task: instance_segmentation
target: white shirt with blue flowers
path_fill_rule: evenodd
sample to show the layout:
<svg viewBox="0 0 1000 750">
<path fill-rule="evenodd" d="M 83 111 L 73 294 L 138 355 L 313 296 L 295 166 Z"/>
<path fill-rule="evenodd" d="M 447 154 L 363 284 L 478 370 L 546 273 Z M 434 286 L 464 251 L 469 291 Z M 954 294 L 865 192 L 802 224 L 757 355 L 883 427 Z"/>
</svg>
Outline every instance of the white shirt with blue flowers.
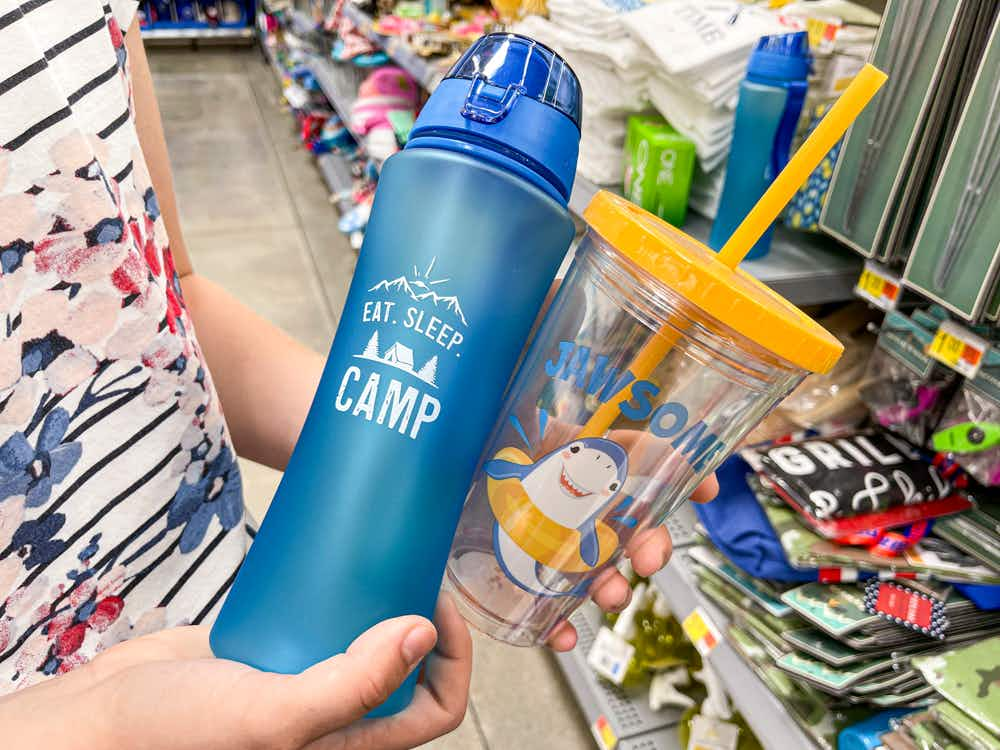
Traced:
<svg viewBox="0 0 1000 750">
<path fill-rule="evenodd" d="M 123 32 L 134 17 L 137 3 L 124 0 L 0 0 L 0 695 L 71 669 L 121 640 L 175 624 L 211 621 L 248 547 L 240 477 L 221 409 L 184 305 L 163 222 L 135 130 Z"/>
</svg>

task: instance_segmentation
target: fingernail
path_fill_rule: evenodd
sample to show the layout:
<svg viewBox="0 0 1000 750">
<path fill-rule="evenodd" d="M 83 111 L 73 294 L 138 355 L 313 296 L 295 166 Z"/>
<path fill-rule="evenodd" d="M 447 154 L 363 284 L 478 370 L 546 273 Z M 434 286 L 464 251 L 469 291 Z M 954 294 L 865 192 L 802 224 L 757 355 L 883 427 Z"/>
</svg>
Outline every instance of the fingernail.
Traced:
<svg viewBox="0 0 1000 750">
<path fill-rule="evenodd" d="M 402 656 L 409 666 L 413 666 L 426 656 L 433 646 L 436 640 L 436 631 L 428 625 L 417 625 L 405 637 L 401 647 Z"/>
<path fill-rule="evenodd" d="M 620 612 L 626 608 L 630 602 L 632 595 L 632 591 L 630 588 L 625 591 L 627 592 L 620 603 L 614 607 L 614 612 Z"/>
</svg>

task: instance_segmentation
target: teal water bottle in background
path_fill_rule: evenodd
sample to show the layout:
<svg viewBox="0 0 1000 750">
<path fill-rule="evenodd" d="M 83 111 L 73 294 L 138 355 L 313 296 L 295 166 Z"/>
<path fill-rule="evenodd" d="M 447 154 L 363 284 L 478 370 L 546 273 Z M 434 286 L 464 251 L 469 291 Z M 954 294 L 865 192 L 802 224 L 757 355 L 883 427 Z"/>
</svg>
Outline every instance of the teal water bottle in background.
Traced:
<svg viewBox="0 0 1000 750">
<path fill-rule="evenodd" d="M 452 539 L 475 466 L 500 408 L 502 394 L 575 231 L 567 206 L 575 174 L 580 134 L 581 90 L 575 74 L 553 51 L 521 35 L 485 35 L 462 57 L 424 106 L 405 149 L 385 162 L 352 284 L 316 396 L 281 484 L 210 635 L 213 653 L 271 671 L 295 673 L 346 649 L 359 634 L 380 621 L 409 613 L 432 617 Z M 374 715 L 392 714 L 408 706 L 415 683 L 414 674 Z"/>
<path fill-rule="evenodd" d="M 763 37 L 758 41 L 750 57 L 746 77 L 741 84 L 735 117 L 734 132 L 721 199 L 708 244 L 717 251 L 722 247 L 788 161 L 792 142 L 806 96 L 811 59 L 807 31 Z M 761 258 L 769 252 L 773 227 L 764 234 L 747 255 L 746 259 Z"/>
</svg>

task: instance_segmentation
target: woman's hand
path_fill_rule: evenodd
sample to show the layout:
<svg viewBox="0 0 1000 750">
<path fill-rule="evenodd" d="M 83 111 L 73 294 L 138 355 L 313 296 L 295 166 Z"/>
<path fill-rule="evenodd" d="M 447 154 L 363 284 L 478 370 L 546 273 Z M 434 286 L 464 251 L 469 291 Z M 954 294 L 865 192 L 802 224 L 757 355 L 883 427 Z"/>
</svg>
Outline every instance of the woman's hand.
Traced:
<svg viewBox="0 0 1000 750">
<path fill-rule="evenodd" d="M 672 543 L 669 532 L 665 526 L 657 526 L 643 531 L 630 540 L 625 550 L 625 555 L 629 559 L 634 570 L 639 576 L 648 577 L 666 565 L 672 553 Z M 611 612 L 621 611 L 630 601 L 632 592 L 628 581 L 614 568 L 609 568 L 595 580 L 589 591 L 591 597 L 603 610 Z M 576 645 L 577 635 L 575 628 L 568 622 L 563 622 L 554 629 L 547 643 L 555 651 L 569 651 Z M 719 489 L 716 477 L 712 473 L 701 483 L 689 499 L 694 502 L 708 502 L 716 496 Z"/>
<path fill-rule="evenodd" d="M 245 750 L 249 748 L 327 750 L 400 750 L 420 745 L 459 726 L 465 714 L 471 669 L 471 639 L 463 620 L 447 595 L 442 595 L 435 618 L 437 629 L 422 617 L 408 616 L 382 622 L 361 635 L 345 652 L 293 676 L 263 672 L 236 662 L 212 657 L 206 627 L 179 627 L 119 644 L 75 671 L 0 699 L 0 717 L 5 747 L 118 747 L 173 750 Z M 361 718 L 382 703 L 429 652 L 424 675 L 409 708 L 391 717 L 370 720 Z"/>
</svg>

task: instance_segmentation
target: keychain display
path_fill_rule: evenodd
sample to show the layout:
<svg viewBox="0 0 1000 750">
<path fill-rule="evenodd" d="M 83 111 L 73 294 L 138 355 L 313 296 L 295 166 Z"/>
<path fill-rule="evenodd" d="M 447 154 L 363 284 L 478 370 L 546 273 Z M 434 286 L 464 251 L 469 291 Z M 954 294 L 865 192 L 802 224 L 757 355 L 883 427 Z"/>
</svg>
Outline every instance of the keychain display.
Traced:
<svg viewBox="0 0 1000 750">
<path fill-rule="evenodd" d="M 940 425 L 931 437 L 930 444 L 936 451 L 949 454 L 977 481 L 986 486 L 1000 486 L 1000 353 L 991 349 L 986 355 L 978 373 L 975 378 L 965 381 L 945 409 Z"/>
<path fill-rule="evenodd" d="M 868 407 L 873 421 L 917 445 L 924 445 L 937 425 L 958 378 L 956 373 L 930 357 L 926 352 L 934 337 L 933 330 L 918 322 L 924 319 L 916 312 L 912 318 L 891 310 L 886 316 L 880 329 L 877 343 L 860 384 L 860 396 Z"/>
<path fill-rule="evenodd" d="M 881 349 L 876 348 L 873 353 L 859 391 L 876 423 L 901 435 L 914 444 L 923 444 L 926 438 L 938 423 L 949 393 L 957 377 L 955 373 L 941 366 L 931 366 L 929 376 L 920 375 Z"/>
</svg>

